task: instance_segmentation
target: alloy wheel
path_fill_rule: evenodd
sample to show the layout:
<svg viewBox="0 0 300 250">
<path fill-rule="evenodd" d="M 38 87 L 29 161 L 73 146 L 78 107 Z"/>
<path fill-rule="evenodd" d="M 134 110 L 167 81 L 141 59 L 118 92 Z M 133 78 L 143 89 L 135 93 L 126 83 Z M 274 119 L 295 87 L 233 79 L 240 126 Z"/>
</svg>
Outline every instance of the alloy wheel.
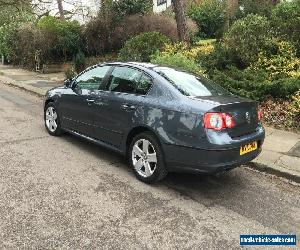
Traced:
<svg viewBox="0 0 300 250">
<path fill-rule="evenodd" d="M 57 124 L 57 114 L 55 108 L 50 106 L 51 107 L 48 107 L 45 114 L 46 114 L 45 120 L 46 124 L 47 127 L 50 132 L 54 133 L 56 130 L 58 125 Z"/>
<path fill-rule="evenodd" d="M 138 139 L 134 144 L 132 150 L 132 162 L 134 167 L 138 174 L 142 176 L 143 177 L 150 177 L 154 172 L 157 166 L 157 155 L 154 147 L 149 140 L 145 139 Z"/>
</svg>

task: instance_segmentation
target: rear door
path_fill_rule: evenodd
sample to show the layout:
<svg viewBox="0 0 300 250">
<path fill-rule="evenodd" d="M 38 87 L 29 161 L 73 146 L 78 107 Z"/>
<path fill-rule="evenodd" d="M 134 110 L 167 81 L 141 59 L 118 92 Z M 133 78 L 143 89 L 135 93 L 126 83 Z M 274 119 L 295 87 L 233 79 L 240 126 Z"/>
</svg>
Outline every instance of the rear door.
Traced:
<svg viewBox="0 0 300 250">
<path fill-rule="evenodd" d="M 143 100 L 152 84 L 152 80 L 150 76 L 138 69 L 126 66 L 116 66 L 113 70 L 103 91 L 100 91 L 97 102 L 99 105 L 94 106 L 97 110 L 95 113 L 95 134 L 98 139 L 117 147 L 119 147 L 123 136 L 133 125 L 138 117 L 139 105 Z"/>
<path fill-rule="evenodd" d="M 96 66 L 84 72 L 77 77 L 70 91 L 63 96 L 60 106 L 63 118 L 63 127 L 67 128 L 85 135 L 89 136 L 93 136 L 93 111 L 92 107 L 95 101 L 94 96 L 102 82 L 103 79 L 109 70 L 111 66 Z"/>
</svg>

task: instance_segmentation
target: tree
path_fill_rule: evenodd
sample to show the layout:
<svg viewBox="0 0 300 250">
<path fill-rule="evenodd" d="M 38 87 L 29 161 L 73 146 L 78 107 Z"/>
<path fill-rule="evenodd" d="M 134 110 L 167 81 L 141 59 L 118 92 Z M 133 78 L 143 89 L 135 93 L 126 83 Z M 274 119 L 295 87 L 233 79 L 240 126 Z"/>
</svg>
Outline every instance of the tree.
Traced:
<svg viewBox="0 0 300 250">
<path fill-rule="evenodd" d="M 187 27 L 187 25 L 185 13 L 185 9 L 184 5 L 183 0 L 172 0 L 174 10 L 175 14 L 175 19 L 176 19 L 178 35 L 180 41 L 183 41 L 189 44 L 190 43 L 190 39 Z"/>
<path fill-rule="evenodd" d="M 64 11 L 63 7 L 62 0 L 57 0 L 57 4 L 59 12 L 60 18 L 61 20 L 65 20 Z"/>
</svg>

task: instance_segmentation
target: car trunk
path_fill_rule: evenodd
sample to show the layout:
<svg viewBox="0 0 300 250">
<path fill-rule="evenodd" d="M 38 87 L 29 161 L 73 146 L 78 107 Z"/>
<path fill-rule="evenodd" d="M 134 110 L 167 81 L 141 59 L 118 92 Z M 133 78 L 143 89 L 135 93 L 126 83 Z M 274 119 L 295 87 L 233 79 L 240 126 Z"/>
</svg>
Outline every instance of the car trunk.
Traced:
<svg viewBox="0 0 300 250">
<path fill-rule="evenodd" d="M 199 99 L 206 101 L 212 102 L 216 105 L 214 106 L 213 111 L 228 113 L 232 115 L 234 119 L 235 125 L 233 128 L 227 129 L 228 134 L 233 138 L 238 137 L 252 133 L 255 131 L 258 125 L 257 108 L 257 103 L 253 101 L 246 99 L 233 96 L 209 96 L 207 97 L 199 97 Z"/>
</svg>

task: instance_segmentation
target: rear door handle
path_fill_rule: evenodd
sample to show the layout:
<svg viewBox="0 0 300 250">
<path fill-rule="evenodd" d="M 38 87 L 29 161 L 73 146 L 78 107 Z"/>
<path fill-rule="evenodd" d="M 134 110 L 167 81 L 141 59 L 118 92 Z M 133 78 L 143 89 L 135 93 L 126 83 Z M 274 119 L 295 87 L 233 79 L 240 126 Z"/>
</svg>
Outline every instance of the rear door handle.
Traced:
<svg viewBox="0 0 300 250">
<path fill-rule="evenodd" d="M 90 105 L 96 101 L 93 99 L 86 99 L 86 100 L 88 103 Z"/>
<path fill-rule="evenodd" d="M 134 110 L 137 108 L 133 105 L 132 105 L 125 104 L 121 105 L 121 107 L 123 110 L 130 111 Z"/>
</svg>

